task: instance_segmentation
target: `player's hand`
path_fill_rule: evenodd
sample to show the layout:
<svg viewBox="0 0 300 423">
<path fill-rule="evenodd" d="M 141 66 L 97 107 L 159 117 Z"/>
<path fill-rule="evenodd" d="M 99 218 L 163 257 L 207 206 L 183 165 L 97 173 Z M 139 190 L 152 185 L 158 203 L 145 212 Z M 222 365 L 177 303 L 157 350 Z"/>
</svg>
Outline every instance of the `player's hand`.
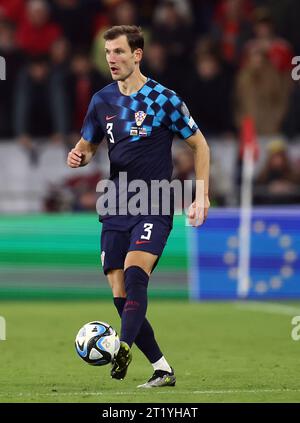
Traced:
<svg viewBox="0 0 300 423">
<path fill-rule="evenodd" d="M 73 168 L 77 168 L 81 166 L 83 161 L 83 154 L 79 151 L 74 148 L 68 153 L 67 163 L 69 167 Z"/>
<path fill-rule="evenodd" d="M 195 201 L 193 202 L 189 208 L 188 215 L 189 224 L 195 227 L 201 226 L 205 221 L 207 217 L 208 213 L 208 210 L 210 206 L 210 202 L 208 196 L 205 196 L 204 207 L 199 202 Z"/>
</svg>

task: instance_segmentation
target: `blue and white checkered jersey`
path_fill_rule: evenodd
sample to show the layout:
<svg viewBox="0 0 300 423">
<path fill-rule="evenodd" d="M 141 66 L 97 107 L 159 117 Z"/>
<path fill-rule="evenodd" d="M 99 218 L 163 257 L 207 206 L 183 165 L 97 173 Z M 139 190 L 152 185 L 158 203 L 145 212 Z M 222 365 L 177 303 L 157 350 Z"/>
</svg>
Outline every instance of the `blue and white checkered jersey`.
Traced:
<svg viewBox="0 0 300 423">
<path fill-rule="evenodd" d="M 171 180 L 173 167 L 171 151 L 172 141 L 175 134 L 182 139 L 186 139 L 195 133 L 198 127 L 191 116 L 186 105 L 175 92 L 149 78 L 140 90 L 128 96 L 121 94 L 117 82 L 108 85 L 94 95 L 89 106 L 82 128 L 81 135 L 83 139 L 92 143 L 98 144 L 106 137 L 109 151 L 110 167 L 110 179 L 115 180 L 120 172 L 127 172 L 127 180 L 141 179 L 149 183 L 153 180 Z"/>
</svg>

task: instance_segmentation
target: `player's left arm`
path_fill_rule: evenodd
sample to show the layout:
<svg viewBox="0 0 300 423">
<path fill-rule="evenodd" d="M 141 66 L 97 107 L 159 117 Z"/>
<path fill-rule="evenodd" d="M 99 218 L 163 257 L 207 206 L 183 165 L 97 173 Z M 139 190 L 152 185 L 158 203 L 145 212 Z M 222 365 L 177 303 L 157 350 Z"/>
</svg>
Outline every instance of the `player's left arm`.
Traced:
<svg viewBox="0 0 300 423">
<path fill-rule="evenodd" d="M 205 221 L 207 217 L 210 205 L 209 196 L 209 179 L 210 157 L 209 147 L 204 136 L 198 128 L 195 133 L 189 137 L 185 139 L 188 145 L 192 148 L 194 155 L 194 161 L 196 181 L 196 192 L 195 199 L 189 209 L 188 218 L 191 225 L 196 227 L 202 225 Z"/>
</svg>

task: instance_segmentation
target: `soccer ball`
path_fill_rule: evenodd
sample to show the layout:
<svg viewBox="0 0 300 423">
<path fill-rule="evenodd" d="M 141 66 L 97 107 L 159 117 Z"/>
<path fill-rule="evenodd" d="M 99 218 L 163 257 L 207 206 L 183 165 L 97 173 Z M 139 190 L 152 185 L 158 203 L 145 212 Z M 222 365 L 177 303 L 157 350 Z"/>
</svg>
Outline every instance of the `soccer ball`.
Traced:
<svg viewBox="0 0 300 423">
<path fill-rule="evenodd" d="M 99 321 L 93 321 L 84 325 L 79 331 L 76 337 L 75 342 L 76 351 L 81 358 L 89 364 L 100 366 L 105 365 L 112 362 L 120 347 L 120 341 L 117 332 L 107 323 Z"/>
</svg>

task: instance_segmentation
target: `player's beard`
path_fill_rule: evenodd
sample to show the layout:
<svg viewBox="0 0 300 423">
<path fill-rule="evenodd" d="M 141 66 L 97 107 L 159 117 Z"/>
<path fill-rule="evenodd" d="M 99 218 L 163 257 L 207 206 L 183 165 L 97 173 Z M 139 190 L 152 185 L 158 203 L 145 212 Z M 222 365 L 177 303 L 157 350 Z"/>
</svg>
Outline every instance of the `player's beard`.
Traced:
<svg viewBox="0 0 300 423">
<path fill-rule="evenodd" d="M 125 81 L 133 74 L 134 70 L 135 69 L 128 71 L 122 75 L 118 76 L 117 74 L 116 77 L 117 78 L 112 78 L 116 81 L 123 81 L 121 82 Z"/>
</svg>

